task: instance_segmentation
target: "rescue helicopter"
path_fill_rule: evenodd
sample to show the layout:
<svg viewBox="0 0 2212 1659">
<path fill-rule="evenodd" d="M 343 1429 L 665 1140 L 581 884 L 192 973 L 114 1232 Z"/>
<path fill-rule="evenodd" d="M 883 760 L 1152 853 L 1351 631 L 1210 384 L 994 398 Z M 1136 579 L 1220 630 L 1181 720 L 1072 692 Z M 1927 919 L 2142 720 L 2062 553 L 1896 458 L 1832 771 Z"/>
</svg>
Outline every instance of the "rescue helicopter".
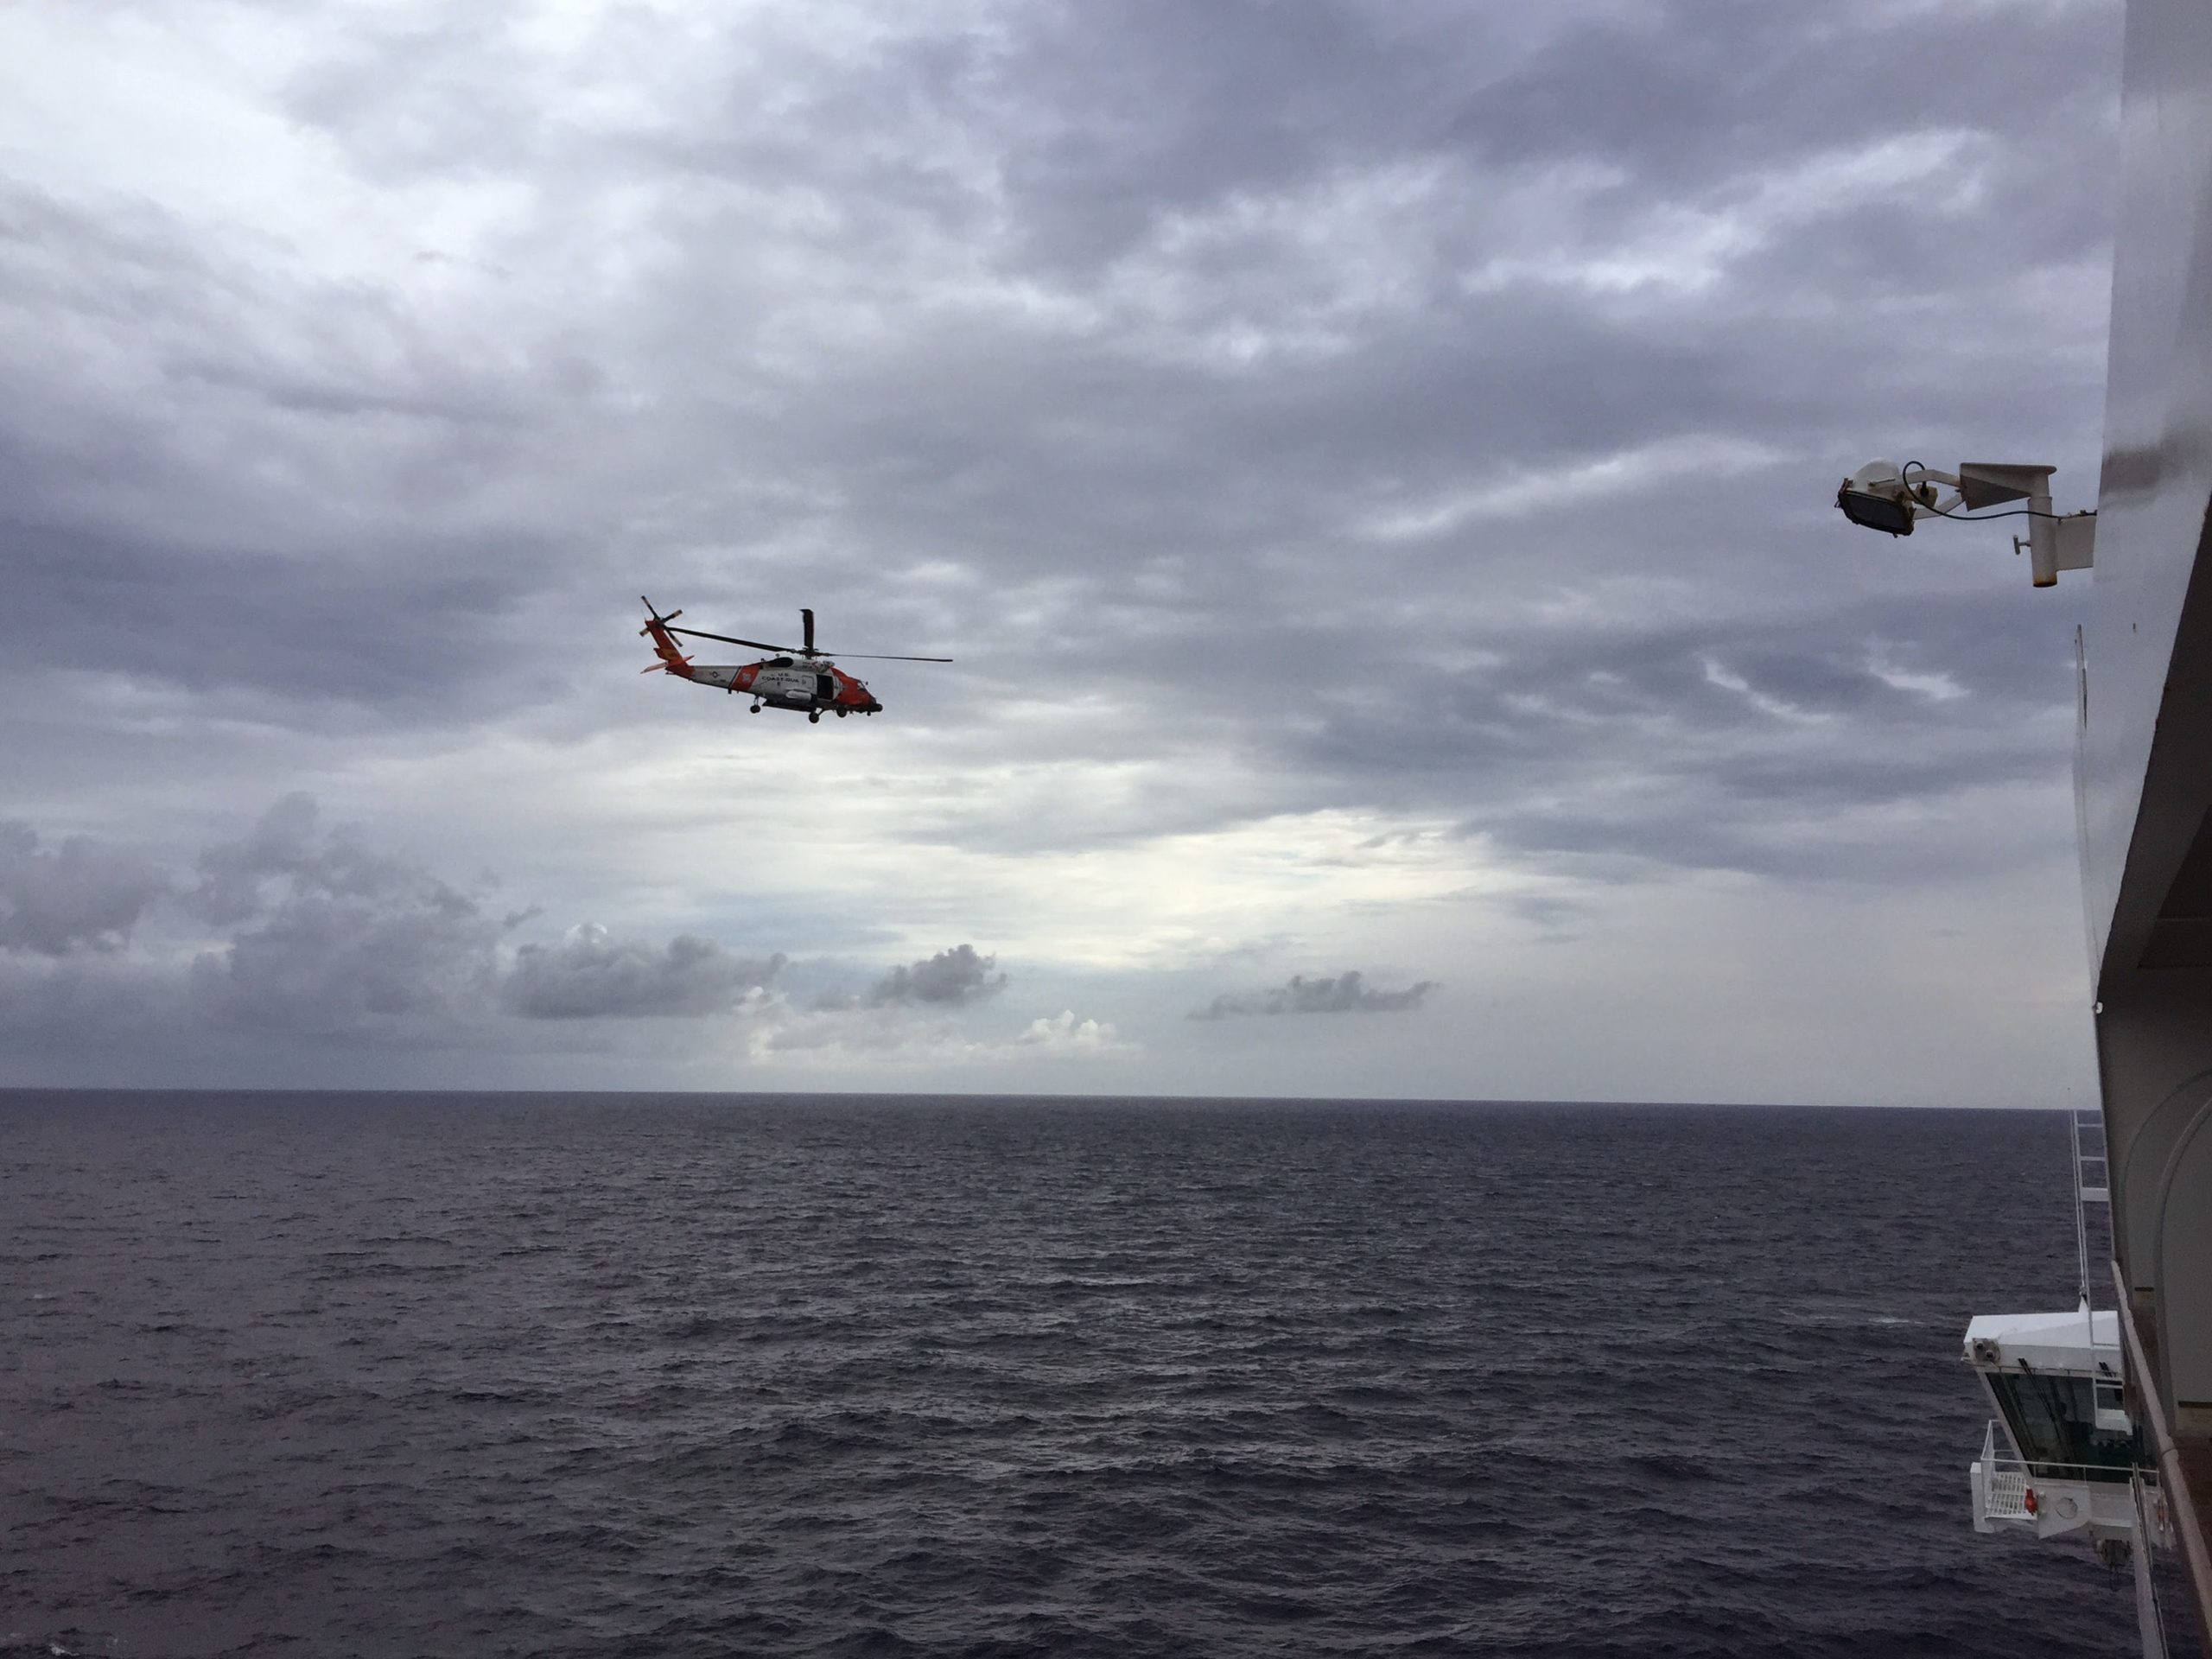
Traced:
<svg viewBox="0 0 2212 1659">
<path fill-rule="evenodd" d="M 640 637 L 651 637 L 658 661 L 640 672 L 662 672 L 733 694 L 750 694 L 750 713 L 757 714 L 766 706 L 806 713 L 810 723 L 818 723 L 825 710 L 842 718 L 855 712 L 872 716 L 882 708 L 863 682 L 839 670 L 816 645 L 814 611 L 801 609 L 803 644 L 795 647 L 672 626 L 682 609 L 661 614 L 644 598 L 648 620 Z M 676 643 L 675 635 L 745 645 L 773 653 L 765 659 L 743 665 L 699 665 L 683 654 Z M 858 659 L 950 663 L 950 658 L 849 654 Z"/>
</svg>

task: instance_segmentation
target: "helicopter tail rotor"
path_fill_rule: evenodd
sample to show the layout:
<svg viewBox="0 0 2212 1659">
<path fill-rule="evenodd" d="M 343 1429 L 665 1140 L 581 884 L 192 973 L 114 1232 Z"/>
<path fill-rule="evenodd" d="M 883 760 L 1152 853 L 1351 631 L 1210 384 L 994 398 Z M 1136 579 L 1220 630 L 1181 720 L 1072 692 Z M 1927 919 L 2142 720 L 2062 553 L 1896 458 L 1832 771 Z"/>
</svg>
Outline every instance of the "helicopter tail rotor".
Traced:
<svg viewBox="0 0 2212 1659">
<path fill-rule="evenodd" d="M 680 608 L 664 616 L 656 611 L 649 600 L 641 598 L 649 618 L 639 635 L 652 638 L 658 662 L 639 671 L 643 673 L 662 672 L 688 676 L 690 659 L 678 650 L 667 625 L 683 613 Z"/>
</svg>

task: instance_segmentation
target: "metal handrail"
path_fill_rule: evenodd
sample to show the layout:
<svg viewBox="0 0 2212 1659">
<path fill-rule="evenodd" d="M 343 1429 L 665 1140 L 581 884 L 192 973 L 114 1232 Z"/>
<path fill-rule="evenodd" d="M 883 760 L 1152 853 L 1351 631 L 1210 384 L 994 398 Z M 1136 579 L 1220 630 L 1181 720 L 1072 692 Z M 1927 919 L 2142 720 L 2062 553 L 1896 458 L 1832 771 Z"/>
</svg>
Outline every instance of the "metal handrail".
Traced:
<svg viewBox="0 0 2212 1659">
<path fill-rule="evenodd" d="M 1993 1420 L 1987 1426 L 1982 1455 L 1978 1466 L 1976 1529 L 1986 1529 L 1985 1523 L 1993 1520 L 2032 1522 L 2036 1514 L 2029 1501 L 2029 1475 L 2015 1460 L 2001 1459 L 1995 1452 L 1999 1423 Z"/>
<path fill-rule="evenodd" d="M 2005 1446 L 2015 1451 L 2008 1426 L 2000 1419 L 1992 1419 L 1987 1421 L 1982 1459 L 1989 1469 L 2018 1469 L 2042 1480 L 2068 1480 L 2100 1484 L 2120 1484 L 2147 1471 L 2144 1466 L 2127 1464 L 2067 1464 L 2013 1455 L 1998 1450 L 1998 1434 L 2003 1429 Z"/>
<path fill-rule="evenodd" d="M 2112 1272 L 2120 1301 L 2120 1322 L 2128 1351 L 2127 1357 L 2142 1408 L 2138 1416 L 2150 1423 L 2169 1516 L 2180 1543 L 2200 1622 L 2204 1628 L 2212 1630 L 2212 1552 L 2209 1552 L 2179 1456 L 2134 1325 L 2128 1287 L 2115 1261 Z"/>
</svg>

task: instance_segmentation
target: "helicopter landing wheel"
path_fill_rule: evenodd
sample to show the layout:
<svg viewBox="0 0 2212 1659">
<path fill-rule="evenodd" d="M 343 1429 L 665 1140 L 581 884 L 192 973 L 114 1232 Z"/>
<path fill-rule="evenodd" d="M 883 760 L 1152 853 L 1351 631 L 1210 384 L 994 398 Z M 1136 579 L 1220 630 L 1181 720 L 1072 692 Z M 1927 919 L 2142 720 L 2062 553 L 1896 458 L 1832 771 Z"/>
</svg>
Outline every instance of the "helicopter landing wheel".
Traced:
<svg viewBox="0 0 2212 1659">
<path fill-rule="evenodd" d="M 761 705 L 756 702 L 749 709 L 750 713 L 756 715 L 761 711 Z"/>
<path fill-rule="evenodd" d="M 821 711 L 817 709 L 809 711 L 808 718 L 810 723 L 818 723 L 821 715 Z"/>
<path fill-rule="evenodd" d="M 836 712 L 838 718 L 846 718 L 849 711 L 842 708 L 839 708 Z"/>
</svg>

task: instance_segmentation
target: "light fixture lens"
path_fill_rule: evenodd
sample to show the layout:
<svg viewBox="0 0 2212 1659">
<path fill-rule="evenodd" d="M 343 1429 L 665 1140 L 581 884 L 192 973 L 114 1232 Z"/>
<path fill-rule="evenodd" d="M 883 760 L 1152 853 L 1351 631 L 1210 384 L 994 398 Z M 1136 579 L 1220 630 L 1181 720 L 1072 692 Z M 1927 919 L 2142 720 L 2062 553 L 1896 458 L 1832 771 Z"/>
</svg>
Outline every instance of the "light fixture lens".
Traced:
<svg viewBox="0 0 2212 1659">
<path fill-rule="evenodd" d="M 1889 495 L 1854 489 L 1847 483 L 1839 492 L 1837 505 L 1853 524 L 1897 536 L 1912 534 L 1915 516 L 1910 504 Z"/>
</svg>

